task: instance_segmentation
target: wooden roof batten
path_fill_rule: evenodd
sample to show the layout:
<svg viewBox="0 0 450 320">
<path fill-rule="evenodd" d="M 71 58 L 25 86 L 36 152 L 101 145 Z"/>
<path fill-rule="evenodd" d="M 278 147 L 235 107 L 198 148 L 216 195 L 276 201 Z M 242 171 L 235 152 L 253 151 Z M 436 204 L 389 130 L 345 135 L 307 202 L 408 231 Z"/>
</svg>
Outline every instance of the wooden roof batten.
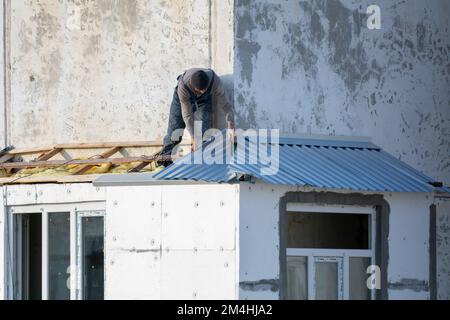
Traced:
<svg viewBox="0 0 450 320">
<path fill-rule="evenodd" d="M 159 155 L 156 153 L 139 156 L 128 156 L 125 149 L 130 148 L 162 148 L 162 141 L 123 141 L 121 142 L 103 142 L 73 143 L 57 144 L 53 146 L 34 148 L 28 148 L 16 149 L 12 147 L 8 147 L 0 151 L 0 167 L 3 177 L 0 177 L 0 185 L 32 183 L 64 183 L 91 182 L 101 174 L 108 174 L 109 172 L 97 174 L 85 174 L 91 169 L 97 166 L 115 167 L 126 164 L 133 164 L 128 172 L 138 172 L 146 167 L 153 162 L 159 160 L 163 161 L 172 158 L 168 155 Z M 108 149 L 100 153 L 96 152 L 92 155 L 82 159 L 76 159 L 52 160 L 52 158 L 59 154 L 68 154 L 67 150 L 82 150 L 85 152 L 91 150 L 96 151 L 99 149 Z M 67 168 L 68 165 L 75 169 L 70 172 L 65 171 L 63 175 L 55 175 L 35 174 L 26 175 L 25 169 L 35 168 L 50 169 Z M 32 156 L 37 155 L 33 160 L 24 161 L 22 156 Z M 123 156 L 111 158 L 120 152 Z M 190 144 L 182 142 L 181 146 L 186 146 Z M 15 175 L 18 173 L 22 174 L 19 176 Z"/>
</svg>

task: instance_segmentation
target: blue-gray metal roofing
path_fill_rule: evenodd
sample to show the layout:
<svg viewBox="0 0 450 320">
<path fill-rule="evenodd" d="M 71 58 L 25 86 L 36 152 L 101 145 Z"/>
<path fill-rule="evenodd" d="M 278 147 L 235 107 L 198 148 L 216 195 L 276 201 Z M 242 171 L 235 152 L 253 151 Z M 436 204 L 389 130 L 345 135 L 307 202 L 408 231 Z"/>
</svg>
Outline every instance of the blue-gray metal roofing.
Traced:
<svg viewBox="0 0 450 320">
<path fill-rule="evenodd" d="M 308 139 L 280 139 L 279 146 L 279 171 L 273 175 L 261 175 L 262 164 L 239 164 L 234 153 L 233 161 L 224 162 L 227 164 L 191 164 L 195 153 L 189 154 L 155 175 L 154 179 L 165 180 L 196 180 L 212 182 L 230 182 L 234 180 L 237 174 L 247 174 L 268 183 L 295 186 L 309 186 L 330 189 L 339 189 L 369 191 L 407 192 L 432 192 L 439 189 L 430 184 L 434 180 L 394 157 L 370 142 L 339 141 Z M 245 147 L 246 154 L 251 153 L 250 142 Z"/>
</svg>

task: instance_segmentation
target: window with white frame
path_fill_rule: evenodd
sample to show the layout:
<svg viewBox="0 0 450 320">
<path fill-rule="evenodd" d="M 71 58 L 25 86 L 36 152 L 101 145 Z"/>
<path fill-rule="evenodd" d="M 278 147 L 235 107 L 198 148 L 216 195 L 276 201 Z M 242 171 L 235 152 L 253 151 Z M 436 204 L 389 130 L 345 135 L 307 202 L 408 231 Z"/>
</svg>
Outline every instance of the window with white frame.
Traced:
<svg viewBox="0 0 450 320">
<path fill-rule="evenodd" d="M 81 204 L 59 204 L 35 206 L 17 206 L 9 207 L 10 218 L 9 223 L 9 266 L 10 274 L 9 296 L 13 299 L 32 300 L 36 299 L 51 300 L 86 299 L 94 299 L 99 300 L 104 298 L 104 203 L 83 203 Z"/>
<path fill-rule="evenodd" d="M 369 276 L 366 272 L 368 267 L 374 264 L 375 222 L 375 211 L 374 207 L 338 206 L 324 206 L 293 203 L 288 203 L 286 212 L 287 230 L 286 258 L 287 298 L 297 300 L 315 299 L 322 300 L 347 299 L 354 300 L 366 300 L 373 299 L 374 293 L 367 286 L 367 280 Z"/>
</svg>

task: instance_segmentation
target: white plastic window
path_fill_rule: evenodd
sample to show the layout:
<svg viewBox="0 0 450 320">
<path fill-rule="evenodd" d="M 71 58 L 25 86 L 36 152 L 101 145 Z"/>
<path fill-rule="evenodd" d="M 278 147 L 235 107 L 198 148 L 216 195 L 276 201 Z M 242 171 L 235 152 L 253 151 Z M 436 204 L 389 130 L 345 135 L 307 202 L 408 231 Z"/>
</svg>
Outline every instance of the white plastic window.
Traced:
<svg viewBox="0 0 450 320">
<path fill-rule="evenodd" d="M 366 281 L 369 276 L 366 272 L 368 266 L 374 264 L 375 242 L 375 209 L 371 207 L 341 206 L 324 206 L 292 203 L 288 203 L 287 208 L 288 235 L 287 256 L 287 298 L 298 300 L 324 300 L 345 299 L 360 300 L 373 299 L 373 292 L 367 288 Z"/>
<path fill-rule="evenodd" d="M 9 248 L 8 261 L 9 271 L 8 296 L 13 299 L 40 299 L 47 300 L 90 299 L 103 299 L 104 281 L 104 256 L 103 252 L 104 230 L 104 203 L 84 203 L 78 204 L 27 206 L 17 206 L 9 208 Z"/>
</svg>

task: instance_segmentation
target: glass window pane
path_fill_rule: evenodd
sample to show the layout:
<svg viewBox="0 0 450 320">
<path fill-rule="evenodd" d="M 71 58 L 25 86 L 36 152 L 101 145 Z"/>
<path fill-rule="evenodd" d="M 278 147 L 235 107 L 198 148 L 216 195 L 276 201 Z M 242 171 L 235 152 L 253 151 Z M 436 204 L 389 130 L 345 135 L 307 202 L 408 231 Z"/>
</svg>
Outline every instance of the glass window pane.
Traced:
<svg viewBox="0 0 450 320">
<path fill-rule="evenodd" d="M 42 215 L 39 213 L 21 214 L 14 215 L 14 228 L 15 232 L 14 247 L 14 278 L 14 298 L 25 300 L 40 300 L 42 291 L 42 273 L 41 269 L 42 263 Z"/>
<path fill-rule="evenodd" d="M 48 224 L 48 277 L 49 299 L 58 300 L 66 300 L 70 299 L 70 218 L 70 213 L 49 213 Z"/>
<path fill-rule="evenodd" d="M 338 300 L 338 262 L 316 262 L 315 265 L 316 299 L 319 300 Z"/>
<path fill-rule="evenodd" d="M 82 238 L 83 260 L 83 299 L 90 300 L 100 300 L 104 299 L 104 221 L 103 217 L 84 217 L 82 220 Z"/>
<path fill-rule="evenodd" d="M 287 256 L 287 299 L 292 300 L 307 300 L 308 297 L 307 292 L 307 257 L 297 257 Z"/>
<path fill-rule="evenodd" d="M 288 239 L 287 248 L 316 248 L 339 249 L 369 249 L 369 219 L 370 215 L 364 214 L 317 213 L 288 212 Z"/>
<path fill-rule="evenodd" d="M 370 300 L 370 291 L 367 286 L 366 282 L 369 276 L 366 272 L 367 268 L 370 264 L 370 258 L 358 257 L 350 257 L 349 260 L 349 274 L 350 278 L 349 293 L 349 298 L 352 300 Z"/>
</svg>

